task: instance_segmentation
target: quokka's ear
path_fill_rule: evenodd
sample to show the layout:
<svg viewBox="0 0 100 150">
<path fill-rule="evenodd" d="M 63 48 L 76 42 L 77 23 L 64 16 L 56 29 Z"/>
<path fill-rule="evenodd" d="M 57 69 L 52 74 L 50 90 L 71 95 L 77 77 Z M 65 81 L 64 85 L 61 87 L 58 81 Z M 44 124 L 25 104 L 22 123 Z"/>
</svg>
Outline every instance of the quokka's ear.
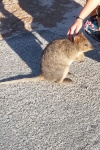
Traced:
<svg viewBox="0 0 100 150">
<path fill-rule="evenodd" d="M 81 37 L 78 35 L 77 34 L 74 38 L 74 43 L 78 44 L 80 40 Z"/>
</svg>

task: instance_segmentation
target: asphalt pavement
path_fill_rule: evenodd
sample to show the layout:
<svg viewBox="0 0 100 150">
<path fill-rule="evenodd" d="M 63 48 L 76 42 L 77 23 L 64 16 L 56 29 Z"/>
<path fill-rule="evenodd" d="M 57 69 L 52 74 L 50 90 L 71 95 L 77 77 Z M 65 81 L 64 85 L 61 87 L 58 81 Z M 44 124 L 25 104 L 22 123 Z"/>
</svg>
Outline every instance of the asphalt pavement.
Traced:
<svg viewBox="0 0 100 150">
<path fill-rule="evenodd" d="M 100 150 L 100 47 L 100 43 L 92 40 L 92 42 L 95 48 L 93 51 L 86 53 L 86 57 L 84 63 L 73 63 L 69 71 L 75 75 L 71 77 L 74 82 L 73 84 L 63 84 L 59 85 L 50 83 L 45 81 L 36 83 L 31 82 L 27 83 L 22 83 L 7 85 L 0 85 L 0 150 Z M 49 31 L 38 31 L 38 33 L 34 32 L 29 33 L 25 33 L 11 37 L 5 40 L 0 41 L 0 81 L 10 80 L 38 75 L 40 70 L 40 62 L 41 54 L 43 49 L 50 40 L 57 38 L 57 35 Z M 37 39 L 38 36 L 42 38 Z M 41 41 L 38 40 L 41 39 Z"/>
<path fill-rule="evenodd" d="M 47 82 L 47 81 L 12 84 L 6 85 L 0 85 L 0 150 L 100 150 L 100 43 L 94 40 L 90 36 L 86 35 L 92 43 L 95 49 L 85 54 L 86 55 L 84 63 L 74 63 L 71 65 L 70 72 L 74 74 L 69 77 L 73 80 L 73 84 L 59 84 Z M 42 29 L 32 32 L 27 32 L 16 35 L 10 37 L 0 41 L 0 82 L 5 81 L 17 79 L 27 77 L 32 77 L 38 75 L 40 72 L 40 61 L 42 52 L 45 47 L 47 43 L 57 38 L 66 37 L 65 30 L 69 28 L 69 24 L 66 25 L 65 19 L 63 23 L 58 24 L 60 30 L 56 30 L 56 26 L 52 31 L 48 29 L 40 28 Z M 73 20 L 69 18 L 70 22 Z"/>
</svg>

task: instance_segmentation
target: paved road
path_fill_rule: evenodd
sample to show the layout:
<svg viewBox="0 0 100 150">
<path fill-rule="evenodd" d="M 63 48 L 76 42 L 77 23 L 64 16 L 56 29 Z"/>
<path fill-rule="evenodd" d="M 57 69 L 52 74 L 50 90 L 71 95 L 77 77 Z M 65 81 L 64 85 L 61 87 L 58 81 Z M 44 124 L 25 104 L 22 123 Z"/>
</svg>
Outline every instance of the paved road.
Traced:
<svg viewBox="0 0 100 150">
<path fill-rule="evenodd" d="M 68 84 L 62 85 L 52 84 L 47 82 L 33 83 L 22 83 L 10 85 L 4 85 L 0 86 L 0 150 L 100 150 L 100 48 L 100 43 L 93 41 L 95 40 L 90 39 L 95 47 L 94 51 L 92 51 L 86 54 L 86 58 L 84 63 L 79 64 L 74 62 L 69 70 L 76 75 L 72 77 L 74 84 L 66 85 Z M 19 35 L 14 36 L 6 40 L 0 41 L 0 80 L 18 79 L 19 78 L 33 76 L 39 74 L 40 67 L 39 64 L 42 50 L 50 40 L 57 38 L 57 35 L 49 31 L 38 31 L 38 33 L 35 32 L 31 33 L 26 33 Z"/>
<path fill-rule="evenodd" d="M 48 82 L 30 83 L 23 83 L 8 85 L 0 85 L 0 150 L 100 150 L 100 44 L 89 37 L 88 37 L 94 46 L 94 50 L 86 53 L 86 57 L 85 62 L 81 63 L 73 63 L 69 71 L 76 75 L 71 77 L 74 82 L 73 84 L 64 84 L 62 85 L 52 84 Z M 40 24 L 34 24 L 33 28 L 37 27 L 37 32 L 29 32 L 14 36 L 4 40 L 0 40 L 0 81 L 12 80 L 21 78 L 35 76 L 39 74 L 40 70 L 40 62 L 41 54 L 43 50 L 47 43 L 54 39 L 64 37 L 67 30 L 72 22 L 75 18 L 76 13 L 80 12 L 81 6 L 73 0 L 71 5 L 66 6 L 66 12 L 61 10 L 60 11 L 60 6 L 57 5 L 58 14 L 58 18 L 54 15 L 52 19 L 52 23 L 55 24 L 55 28 L 46 28 Z M 77 0 L 77 2 L 83 3 L 84 1 Z M 46 18 L 47 23 L 50 19 Z M 41 16 L 38 12 L 38 16 L 42 17 Z M 72 9 L 73 7 L 78 10 Z M 56 11 L 55 7 L 50 10 L 55 9 Z M 61 7 L 66 5 L 61 5 Z M 40 23 L 42 20 L 40 18 Z M 51 24 L 51 20 L 49 23 Z"/>
</svg>

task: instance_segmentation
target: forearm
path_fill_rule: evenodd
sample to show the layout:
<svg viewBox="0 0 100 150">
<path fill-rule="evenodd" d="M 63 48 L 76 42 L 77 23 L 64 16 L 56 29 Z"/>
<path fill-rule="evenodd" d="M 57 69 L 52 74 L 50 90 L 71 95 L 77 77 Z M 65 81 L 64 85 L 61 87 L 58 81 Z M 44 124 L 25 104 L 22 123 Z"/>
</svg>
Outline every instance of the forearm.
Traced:
<svg viewBox="0 0 100 150">
<path fill-rule="evenodd" d="M 83 19 L 85 19 L 98 5 L 99 3 L 100 5 L 100 0 L 87 0 L 86 4 L 81 12 L 80 11 L 79 17 Z"/>
</svg>

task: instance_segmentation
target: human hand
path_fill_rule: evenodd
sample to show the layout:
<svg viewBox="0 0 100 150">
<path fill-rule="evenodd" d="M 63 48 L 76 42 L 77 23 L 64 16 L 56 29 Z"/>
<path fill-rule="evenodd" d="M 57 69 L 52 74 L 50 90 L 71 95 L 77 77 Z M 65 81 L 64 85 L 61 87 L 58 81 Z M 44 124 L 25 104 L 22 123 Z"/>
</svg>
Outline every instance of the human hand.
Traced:
<svg viewBox="0 0 100 150">
<path fill-rule="evenodd" d="M 72 41 L 74 33 L 75 34 L 77 34 L 82 27 L 83 23 L 83 20 L 79 18 L 77 18 L 74 23 L 70 28 L 67 33 L 69 39 Z"/>
</svg>

